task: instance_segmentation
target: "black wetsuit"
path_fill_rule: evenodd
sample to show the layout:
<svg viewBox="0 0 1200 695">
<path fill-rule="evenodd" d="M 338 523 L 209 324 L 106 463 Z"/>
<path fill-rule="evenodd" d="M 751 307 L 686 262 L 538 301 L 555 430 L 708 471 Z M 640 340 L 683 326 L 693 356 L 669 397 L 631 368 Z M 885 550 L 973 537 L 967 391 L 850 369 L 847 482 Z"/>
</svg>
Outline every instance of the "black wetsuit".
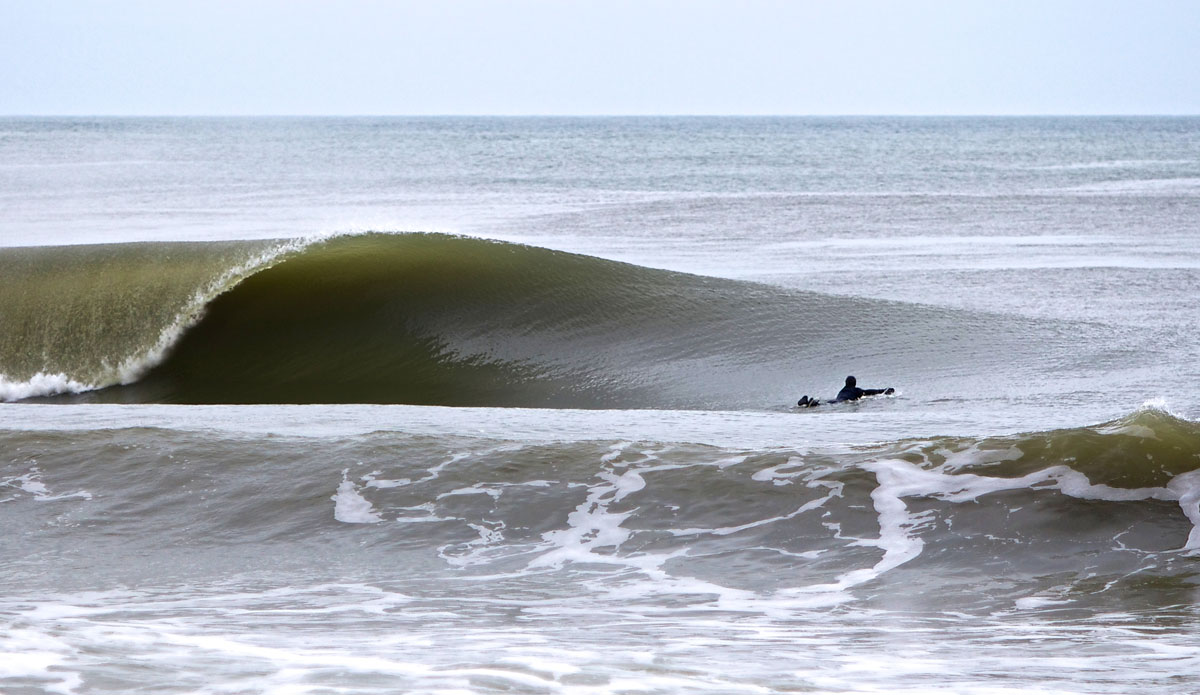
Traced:
<svg viewBox="0 0 1200 695">
<path fill-rule="evenodd" d="M 832 402 L 856 401 L 865 396 L 869 396 L 894 393 L 894 389 L 889 387 L 884 389 L 864 389 L 856 387 L 856 379 L 852 376 L 846 378 L 845 387 L 840 391 Z M 797 407 L 814 407 L 822 404 L 819 399 L 811 399 L 807 396 L 803 396 L 797 403 Z"/>
<path fill-rule="evenodd" d="M 853 386 L 846 386 L 836 395 L 835 402 L 860 400 L 861 397 L 884 394 L 888 389 L 864 389 Z"/>
</svg>

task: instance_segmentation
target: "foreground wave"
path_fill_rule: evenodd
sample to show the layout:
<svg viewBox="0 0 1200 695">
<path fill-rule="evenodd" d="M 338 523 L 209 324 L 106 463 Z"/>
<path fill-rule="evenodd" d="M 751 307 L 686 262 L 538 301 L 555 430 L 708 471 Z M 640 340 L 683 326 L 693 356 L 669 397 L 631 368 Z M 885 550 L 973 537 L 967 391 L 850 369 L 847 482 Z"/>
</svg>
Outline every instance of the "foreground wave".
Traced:
<svg viewBox="0 0 1200 695">
<path fill-rule="evenodd" d="M 647 441 L 541 442 L 380 432 L 346 437 L 290 437 L 145 428 L 61 431 L 0 431 L 0 558 L 0 639 L 5 656 L 0 687 L 33 692 L 128 692 L 148 663 L 169 662 L 183 684 L 171 692 L 293 692 L 295 684 L 352 691 L 622 693 L 649 683 L 658 692 L 773 692 L 860 692 L 865 682 L 875 691 L 939 692 L 949 680 L 966 692 L 992 692 L 996 677 L 1013 684 L 1012 692 L 1052 686 L 1069 693 L 1128 693 L 1129 678 L 1167 691 L 1196 664 L 1195 603 L 1200 497 L 1200 426 L 1154 409 L 1099 425 L 1002 437 L 914 439 L 839 450 L 741 449 Z M 724 686 L 732 667 L 754 674 L 752 682 Z M 902 655 L 878 668 L 880 653 Z M 363 640 L 364 631 L 396 637 Z M 919 654 L 919 670 L 904 665 Z"/>
<path fill-rule="evenodd" d="M 0 313 L 6 329 L 0 337 L 0 397 L 7 400 L 64 394 L 66 400 L 184 403 L 383 403 L 562 407 L 681 408 L 742 408 L 794 402 L 799 378 L 811 385 L 840 383 L 847 365 L 866 364 L 892 378 L 914 381 L 931 372 L 929 351 L 938 353 L 937 377 L 1026 367 L 1058 337 L 1027 322 L 888 302 L 839 297 L 658 270 L 524 245 L 436 234 L 349 235 L 315 242 L 178 243 L 7 250 L 0 254 Z"/>
<path fill-rule="evenodd" d="M 126 574 L 222 573 L 254 569 L 309 571 L 314 552 L 333 565 L 385 570 L 402 561 L 416 574 L 466 571 L 532 577 L 559 572 L 581 572 L 653 597 L 666 590 L 734 597 L 746 592 L 767 604 L 823 605 L 871 597 L 851 591 L 872 582 L 925 582 L 943 600 L 956 591 L 965 607 L 1046 593 L 1090 606 L 1087 588 L 1110 582 L 1139 584 L 1152 577 L 1190 578 L 1200 537 L 1200 425 L 1156 410 L 1143 410 L 1122 419 L 1091 427 L 987 438 L 943 438 L 901 441 L 848 450 L 740 450 L 690 444 L 605 441 L 526 443 L 457 436 L 408 435 L 385 432 L 348 438 L 253 437 L 156 429 L 2 432 L 0 440 L 13 455 L 0 470 L 1 514 L 9 540 L 3 577 L 14 582 L 31 572 L 71 582 L 70 564 L 42 563 L 36 549 L 52 536 L 66 555 L 117 558 L 92 570 L 122 583 Z M 148 569 L 133 559 L 144 554 L 173 558 L 183 550 L 192 558 L 183 566 Z M 343 544 L 348 526 L 375 528 Z"/>
</svg>

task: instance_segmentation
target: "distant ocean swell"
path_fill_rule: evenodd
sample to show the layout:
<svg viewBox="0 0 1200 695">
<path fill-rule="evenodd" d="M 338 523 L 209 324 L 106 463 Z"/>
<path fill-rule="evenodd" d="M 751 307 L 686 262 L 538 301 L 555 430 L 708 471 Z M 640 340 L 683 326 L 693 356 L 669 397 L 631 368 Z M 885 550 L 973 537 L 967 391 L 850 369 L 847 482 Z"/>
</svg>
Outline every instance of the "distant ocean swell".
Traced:
<svg viewBox="0 0 1200 695">
<path fill-rule="evenodd" d="M 697 445 L 629 442 L 529 443 L 382 433 L 350 439 L 258 438 L 248 450 L 245 440 L 155 429 L 66 432 L 0 432 L 8 459 L 0 470 L 0 519 L 32 549 L 53 538 L 64 558 L 102 554 L 115 560 L 100 570 L 123 582 L 123 573 L 224 572 L 249 569 L 311 573 L 313 561 L 349 573 L 403 565 L 406 576 L 438 576 L 445 572 L 532 577 L 556 573 L 628 588 L 630 600 L 669 593 L 710 594 L 734 609 L 765 610 L 757 601 L 814 607 L 853 599 L 850 590 L 877 579 L 939 586 L 935 600 L 958 602 L 961 609 L 1051 592 L 1053 600 L 1089 605 L 1121 591 L 1172 590 L 1174 580 L 1191 575 L 1200 541 L 1200 426 L 1149 408 L 1101 426 L 1001 437 L 902 441 L 842 452 L 785 450 L 739 451 Z M 18 578 L 38 564 L 38 553 L 21 552 L 6 570 Z M 150 569 L 131 559 L 149 553 L 159 564 Z M 59 572 L 59 563 L 36 571 Z"/>
<path fill-rule="evenodd" d="M 940 378 L 958 372 L 1035 368 L 1046 342 L 1065 338 L 1030 322 L 886 302 L 839 297 L 645 268 L 529 246 L 436 234 L 368 234 L 313 241 L 133 244 L 0 250 L 0 396 L 5 400 L 61 395 L 60 400 L 189 403 L 387 403 L 504 406 L 656 408 L 756 408 L 794 402 L 798 378 L 816 385 L 836 385 L 849 364 L 869 365 L 893 378 L 916 380 L 929 372 L 928 353 L 936 349 Z"/>
</svg>

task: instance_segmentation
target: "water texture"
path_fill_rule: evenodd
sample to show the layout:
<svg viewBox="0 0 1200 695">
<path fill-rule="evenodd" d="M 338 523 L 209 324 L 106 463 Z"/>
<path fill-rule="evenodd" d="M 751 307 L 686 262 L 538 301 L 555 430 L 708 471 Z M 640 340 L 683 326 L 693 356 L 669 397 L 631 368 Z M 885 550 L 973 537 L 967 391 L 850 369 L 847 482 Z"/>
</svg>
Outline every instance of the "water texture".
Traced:
<svg viewBox="0 0 1200 695">
<path fill-rule="evenodd" d="M 1200 120 L 1194 118 L 4 119 L 0 125 L 0 691 L 7 693 L 570 693 L 1119 693 L 1200 690 L 1196 571 L 1200 536 Z M 801 410 L 800 395 L 831 399 L 849 373 L 894 395 Z"/>
</svg>

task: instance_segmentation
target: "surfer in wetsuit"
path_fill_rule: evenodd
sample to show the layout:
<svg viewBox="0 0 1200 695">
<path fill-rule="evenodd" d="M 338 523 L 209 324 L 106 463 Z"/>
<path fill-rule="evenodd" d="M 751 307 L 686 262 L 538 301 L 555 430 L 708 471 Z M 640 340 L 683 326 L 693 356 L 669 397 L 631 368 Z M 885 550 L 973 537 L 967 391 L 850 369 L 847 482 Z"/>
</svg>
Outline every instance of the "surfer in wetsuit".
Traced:
<svg viewBox="0 0 1200 695">
<path fill-rule="evenodd" d="M 855 376 L 847 376 L 844 386 L 832 402 L 856 401 L 865 396 L 880 395 L 889 395 L 895 392 L 891 386 L 884 389 L 867 389 L 857 388 Z M 796 403 L 800 407 L 813 407 L 821 404 L 820 399 L 810 399 L 806 394 Z"/>
</svg>

